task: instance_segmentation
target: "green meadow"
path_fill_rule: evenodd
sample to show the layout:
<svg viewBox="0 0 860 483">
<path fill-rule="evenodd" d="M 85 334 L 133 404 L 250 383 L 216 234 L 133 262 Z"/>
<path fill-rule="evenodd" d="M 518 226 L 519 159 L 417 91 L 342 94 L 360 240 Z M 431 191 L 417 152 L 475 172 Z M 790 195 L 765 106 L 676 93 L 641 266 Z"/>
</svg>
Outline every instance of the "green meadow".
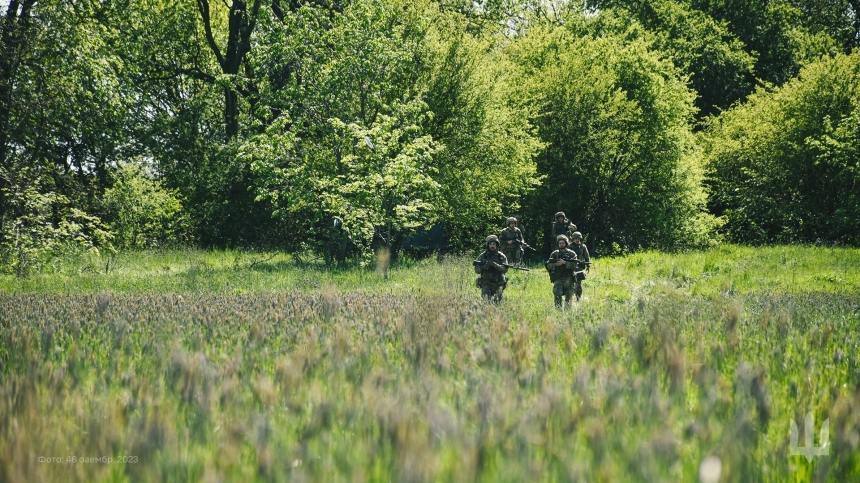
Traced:
<svg viewBox="0 0 860 483">
<path fill-rule="evenodd" d="M 468 256 L 396 261 L 389 267 L 327 267 L 308 256 L 232 251 L 159 251 L 60 259 L 28 278 L 0 277 L 0 481 L 244 481 L 398 482 L 615 481 L 858 481 L 860 470 L 860 250 L 813 246 L 723 247 L 687 253 L 642 252 L 623 257 L 596 259 L 584 285 L 584 299 L 565 310 L 555 310 L 548 276 L 539 262 L 528 272 L 510 271 L 505 299 L 498 307 L 481 301 Z M 806 444 L 806 413 L 814 418 L 813 444 Z M 792 420 L 798 429 L 798 444 L 791 444 Z M 812 445 L 824 454 L 806 459 Z"/>
</svg>

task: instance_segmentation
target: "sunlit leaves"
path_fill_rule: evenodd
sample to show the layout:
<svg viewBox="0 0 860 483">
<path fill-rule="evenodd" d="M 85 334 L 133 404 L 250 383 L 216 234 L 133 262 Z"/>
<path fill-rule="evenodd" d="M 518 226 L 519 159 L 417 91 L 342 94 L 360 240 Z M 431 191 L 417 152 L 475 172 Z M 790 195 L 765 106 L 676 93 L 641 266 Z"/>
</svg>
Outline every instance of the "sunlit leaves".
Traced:
<svg viewBox="0 0 860 483">
<path fill-rule="evenodd" d="M 625 36 L 605 35 L 597 38 L 558 27 L 532 30 L 529 36 L 512 45 L 511 53 L 523 74 L 521 97 L 535 103 L 538 112 L 534 121 L 547 148 L 538 158 L 539 173 L 547 177 L 543 187 L 531 201 L 533 219 L 550 220 L 555 211 L 565 211 L 572 220 L 591 234 L 593 244 L 604 252 L 615 247 L 662 246 L 688 244 L 689 223 L 701 209 L 700 171 L 691 156 L 694 145 L 689 126 L 692 111 L 692 95 L 674 67 L 664 60 L 641 39 L 628 40 Z"/>
<path fill-rule="evenodd" d="M 781 88 L 771 91 L 762 89 L 750 98 L 749 102 L 727 112 L 712 124 L 705 138 L 709 160 L 709 184 L 713 187 L 711 205 L 714 211 L 725 216 L 729 233 L 735 240 L 753 242 L 827 239 L 855 243 L 859 240 L 855 217 L 860 211 L 856 194 L 860 183 L 857 170 L 858 118 L 860 111 L 860 57 L 856 55 L 825 57 L 803 69 L 799 77 Z"/>
<path fill-rule="evenodd" d="M 244 148 L 243 153 L 252 159 L 254 171 L 261 177 L 260 198 L 271 201 L 277 208 L 278 215 L 283 217 L 306 216 L 310 212 L 323 224 L 334 217 L 341 219 L 353 242 L 368 250 L 375 240 L 386 246 L 395 244 L 405 236 L 432 223 L 438 214 L 440 184 L 433 179 L 436 169 L 433 157 L 440 147 L 429 135 L 424 134 L 419 124 L 427 116 L 426 105 L 419 101 L 394 104 L 391 113 L 381 114 L 367 129 L 356 123 L 347 124 L 335 117 L 327 122 L 335 134 L 333 141 L 343 156 L 290 163 L 289 150 L 293 143 L 278 136 L 261 136 Z"/>
</svg>

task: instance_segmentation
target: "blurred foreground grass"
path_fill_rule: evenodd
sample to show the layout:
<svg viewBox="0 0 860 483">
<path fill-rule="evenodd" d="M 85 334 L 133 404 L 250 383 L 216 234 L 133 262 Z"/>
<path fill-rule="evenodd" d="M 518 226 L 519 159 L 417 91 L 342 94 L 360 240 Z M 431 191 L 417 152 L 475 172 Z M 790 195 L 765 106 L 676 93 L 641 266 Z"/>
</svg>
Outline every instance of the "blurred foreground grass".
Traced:
<svg viewBox="0 0 860 483">
<path fill-rule="evenodd" d="M 686 254 L 642 253 L 622 258 L 597 260 L 586 281 L 584 299 L 570 310 L 555 311 L 547 275 L 539 266 L 529 273 L 513 272 L 505 300 L 499 308 L 480 302 L 468 258 L 400 262 L 387 273 L 360 269 L 330 270 L 275 254 L 199 251 L 122 254 L 115 258 L 58 261 L 51 272 L 26 279 L 0 278 L 0 481 L 697 481 L 704 457 L 720 458 L 720 481 L 855 481 L 860 479 L 860 250 L 794 246 L 762 248 L 728 247 Z M 815 444 L 822 421 L 829 419 L 829 454 L 812 460 L 789 455 L 789 427 L 793 418 L 803 435 L 806 412 L 816 417 Z M 78 461 L 107 456 L 113 463 Z"/>
</svg>

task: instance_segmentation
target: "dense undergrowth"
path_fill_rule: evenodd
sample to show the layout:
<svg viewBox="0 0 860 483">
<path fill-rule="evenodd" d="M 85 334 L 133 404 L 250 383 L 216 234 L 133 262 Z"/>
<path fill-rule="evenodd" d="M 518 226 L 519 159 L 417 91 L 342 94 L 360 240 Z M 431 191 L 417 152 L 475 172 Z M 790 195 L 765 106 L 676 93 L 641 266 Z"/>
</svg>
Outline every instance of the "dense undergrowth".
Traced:
<svg viewBox="0 0 860 483">
<path fill-rule="evenodd" d="M 860 250 L 811 247 L 725 248 L 685 254 L 642 253 L 622 258 L 597 260 L 587 279 L 584 299 L 569 310 L 554 310 L 550 285 L 543 269 L 514 273 L 503 303 L 497 307 L 480 302 L 468 258 L 401 262 L 385 273 L 357 268 L 332 270 L 279 256 L 231 252 L 179 252 L 123 254 L 112 260 L 64 261 L 48 273 L 24 279 L 0 277 L 0 481 L 622 481 L 696 481 L 704 457 L 719 457 L 722 481 L 852 481 L 860 478 L 860 328 Z M 803 433 L 806 412 L 816 417 L 816 446 L 821 423 L 829 418 L 829 454 L 812 460 L 789 455 L 789 428 L 793 419 Z M 68 458 L 114 457 L 114 463 L 79 463 Z M 119 456 L 135 456 L 135 463 L 117 463 Z M 60 458 L 62 462 L 40 462 L 40 457 Z"/>
</svg>

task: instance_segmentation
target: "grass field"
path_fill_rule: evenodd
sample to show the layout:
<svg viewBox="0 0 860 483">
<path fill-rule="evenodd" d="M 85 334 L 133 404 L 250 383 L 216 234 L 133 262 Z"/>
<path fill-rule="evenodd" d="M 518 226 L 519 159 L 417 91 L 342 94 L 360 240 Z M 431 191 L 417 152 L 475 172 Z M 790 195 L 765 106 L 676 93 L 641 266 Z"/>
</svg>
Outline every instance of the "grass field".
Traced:
<svg viewBox="0 0 860 483">
<path fill-rule="evenodd" d="M 678 254 L 649 252 L 596 261 L 585 283 L 584 299 L 569 310 L 555 310 L 547 274 L 539 265 L 530 272 L 514 272 L 501 306 L 481 302 L 469 258 L 399 262 L 386 273 L 368 269 L 331 269 L 276 254 L 186 251 L 147 252 L 55 261 L 49 272 L 23 279 L 0 275 L 0 481 L 627 481 L 708 481 L 715 471 L 699 471 L 705 457 L 719 458 L 719 481 L 859 481 L 860 467 L 860 250 L 803 246 L 759 248 L 724 246 L 709 251 Z M 815 445 L 820 447 L 819 428 L 829 419 L 828 454 L 811 459 L 791 455 L 790 426 L 796 421 L 803 447 L 806 413 L 815 417 Z"/>
</svg>

